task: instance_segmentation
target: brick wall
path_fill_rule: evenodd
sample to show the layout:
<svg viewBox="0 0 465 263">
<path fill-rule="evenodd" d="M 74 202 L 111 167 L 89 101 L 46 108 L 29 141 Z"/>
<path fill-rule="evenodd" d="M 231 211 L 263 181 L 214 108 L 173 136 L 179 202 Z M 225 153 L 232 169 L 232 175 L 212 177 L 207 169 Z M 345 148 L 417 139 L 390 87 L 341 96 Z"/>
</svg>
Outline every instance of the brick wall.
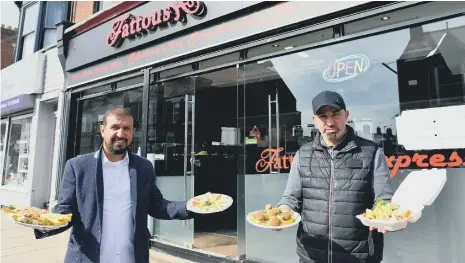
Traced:
<svg viewBox="0 0 465 263">
<path fill-rule="evenodd" d="M 77 23 L 78 23 L 92 15 L 93 15 L 94 7 L 94 2 L 100 2 L 98 1 L 74 1 L 73 3 L 73 7 L 74 13 L 72 18 L 72 22 Z M 105 1 L 106 3 L 111 2 L 111 6 L 115 6 L 123 2 L 124 1 Z"/>
<path fill-rule="evenodd" d="M 15 50 L 14 46 L 16 43 L 18 30 L 17 28 L 13 28 L 9 26 L 6 26 L 2 24 L 1 27 L 0 33 L 1 37 L 1 44 L 0 42 L 1 50 L 1 69 L 5 68 L 14 63 L 14 54 Z"/>
<path fill-rule="evenodd" d="M 71 3 L 75 6 L 73 6 L 74 13 L 72 18 L 72 22 L 77 23 L 78 23 L 83 20 L 92 15 L 93 15 L 94 5 L 94 1 L 74 1 Z"/>
</svg>

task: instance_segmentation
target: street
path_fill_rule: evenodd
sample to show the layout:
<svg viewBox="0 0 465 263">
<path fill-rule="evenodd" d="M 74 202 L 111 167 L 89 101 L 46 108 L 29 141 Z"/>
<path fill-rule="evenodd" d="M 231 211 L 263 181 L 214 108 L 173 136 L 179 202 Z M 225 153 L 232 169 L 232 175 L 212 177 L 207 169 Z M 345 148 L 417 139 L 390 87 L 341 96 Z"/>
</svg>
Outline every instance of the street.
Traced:
<svg viewBox="0 0 465 263">
<path fill-rule="evenodd" d="M 1 213 L 0 224 L 0 262 L 5 263 L 20 263 L 32 261 L 36 263 L 54 263 L 63 262 L 66 251 L 66 246 L 68 241 L 70 230 L 62 234 L 40 240 L 35 239 L 32 229 L 17 225 L 10 221 L 4 213 Z M 189 261 L 156 251 L 152 249 L 150 251 L 150 263 L 194 263 L 193 261 Z"/>
</svg>

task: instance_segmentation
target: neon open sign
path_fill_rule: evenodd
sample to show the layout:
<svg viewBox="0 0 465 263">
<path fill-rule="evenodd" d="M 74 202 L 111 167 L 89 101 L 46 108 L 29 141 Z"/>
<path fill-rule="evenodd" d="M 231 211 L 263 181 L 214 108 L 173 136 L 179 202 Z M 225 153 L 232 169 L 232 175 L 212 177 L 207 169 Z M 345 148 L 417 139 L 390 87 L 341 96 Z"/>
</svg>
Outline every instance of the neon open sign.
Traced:
<svg viewBox="0 0 465 263">
<path fill-rule="evenodd" d="M 325 69 L 322 75 L 325 80 L 329 82 L 335 83 L 342 82 L 347 80 L 352 79 L 362 74 L 367 71 L 370 65 L 370 62 L 367 56 L 358 54 L 347 56 L 338 59 L 332 63 L 329 64 L 327 69 Z"/>
</svg>

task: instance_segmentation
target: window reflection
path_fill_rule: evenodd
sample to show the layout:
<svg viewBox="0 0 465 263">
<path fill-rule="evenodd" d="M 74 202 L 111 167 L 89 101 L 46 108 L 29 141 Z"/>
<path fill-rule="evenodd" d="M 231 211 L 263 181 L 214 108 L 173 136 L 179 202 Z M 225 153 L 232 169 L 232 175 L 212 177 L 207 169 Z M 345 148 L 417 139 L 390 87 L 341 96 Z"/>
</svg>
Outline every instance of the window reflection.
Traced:
<svg viewBox="0 0 465 263">
<path fill-rule="evenodd" d="M 137 153 L 140 151 L 141 128 L 142 124 L 142 89 L 133 89 L 122 92 L 117 92 L 102 96 L 84 100 L 82 102 L 82 124 L 81 128 L 79 153 L 80 155 L 97 151 L 103 142 L 100 132 L 100 125 L 103 124 L 103 117 L 107 110 L 117 107 L 123 107 L 129 111 L 134 118 L 134 126 L 136 130 L 134 134 L 133 141 L 130 147 L 132 152 Z"/>
<path fill-rule="evenodd" d="M 254 166 L 265 148 L 284 148 L 281 154 L 288 155 L 294 154 L 300 146 L 313 140 L 317 131 L 313 125 L 311 99 L 322 90 L 330 90 L 338 92 L 344 97 L 350 113 L 348 124 L 354 128 L 357 135 L 376 142 L 385 152 L 386 156 L 413 155 L 413 150 L 432 150 L 436 153 L 443 153 L 447 158 L 453 153 L 447 145 L 427 148 L 426 144 L 410 151 L 397 139 L 399 127 L 403 133 L 409 128 L 398 121 L 403 112 L 424 109 L 461 105 L 465 102 L 465 26 L 464 16 L 448 21 L 444 21 L 321 48 L 264 60 L 253 64 L 245 65 L 246 105 L 246 134 L 257 128 L 260 134 L 260 141 L 255 143 L 256 153 L 248 165 L 251 173 L 258 172 Z M 275 107 L 275 100 L 279 100 L 279 108 Z M 255 149 L 250 142 L 248 151 Z M 271 95 L 271 104 L 267 99 Z"/>
<path fill-rule="evenodd" d="M 10 127 L 9 142 L 7 146 L 7 157 L 3 184 L 8 185 L 22 187 L 28 178 L 29 152 L 31 132 L 31 125 L 32 117 L 26 117 L 28 118 L 12 119 Z"/>
<path fill-rule="evenodd" d="M 458 123 L 465 123 L 465 24 L 465 16 L 457 18 L 341 43 L 264 60 L 244 65 L 244 78 L 239 80 L 244 84 L 245 116 L 245 129 L 241 131 L 246 137 L 246 159 L 245 194 L 246 212 L 262 209 L 263 204 L 277 202 L 283 193 L 293 155 L 303 145 L 314 140 L 317 130 L 313 123 L 312 98 L 323 90 L 336 91 L 343 96 L 350 114 L 348 124 L 356 130 L 357 135 L 373 141 L 384 150 L 394 183 L 397 187 L 412 170 L 435 167 L 447 169 L 448 181 L 444 189 L 433 204 L 426 208 L 421 220 L 407 228 L 401 236 L 390 234 L 385 243 L 384 262 L 460 262 L 465 256 L 460 248 L 464 246 L 463 234 L 457 233 L 465 215 L 462 211 L 452 208 L 459 206 L 462 194 L 465 154 L 465 142 L 461 128 L 456 128 Z M 271 240 L 276 238 L 247 225 L 247 257 L 262 260 L 276 261 L 279 257 L 283 263 L 296 256 L 295 249 L 282 249 L 282 242 L 292 244 L 295 239 L 295 232 L 281 234 L 279 243 L 269 242 L 262 244 L 261 240 Z M 428 234 L 423 233 L 428 228 Z"/>
</svg>

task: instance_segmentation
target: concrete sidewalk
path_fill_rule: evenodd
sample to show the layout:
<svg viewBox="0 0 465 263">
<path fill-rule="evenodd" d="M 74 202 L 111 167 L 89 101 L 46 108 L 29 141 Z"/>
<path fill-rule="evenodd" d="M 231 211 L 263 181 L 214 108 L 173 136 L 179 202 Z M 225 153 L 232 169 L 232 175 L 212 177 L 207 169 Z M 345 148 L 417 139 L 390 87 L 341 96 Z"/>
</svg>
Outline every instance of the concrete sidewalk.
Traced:
<svg viewBox="0 0 465 263">
<path fill-rule="evenodd" d="M 43 263 L 54 263 L 63 262 L 69 237 L 69 231 L 62 234 L 40 240 L 35 239 L 32 229 L 20 226 L 10 221 L 3 212 L 1 212 L 0 225 L 0 263 L 22 263 L 26 262 Z M 150 252 L 150 262 L 153 263 L 195 263 L 194 262 L 174 257 L 170 255 L 152 250 Z"/>
</svg>

